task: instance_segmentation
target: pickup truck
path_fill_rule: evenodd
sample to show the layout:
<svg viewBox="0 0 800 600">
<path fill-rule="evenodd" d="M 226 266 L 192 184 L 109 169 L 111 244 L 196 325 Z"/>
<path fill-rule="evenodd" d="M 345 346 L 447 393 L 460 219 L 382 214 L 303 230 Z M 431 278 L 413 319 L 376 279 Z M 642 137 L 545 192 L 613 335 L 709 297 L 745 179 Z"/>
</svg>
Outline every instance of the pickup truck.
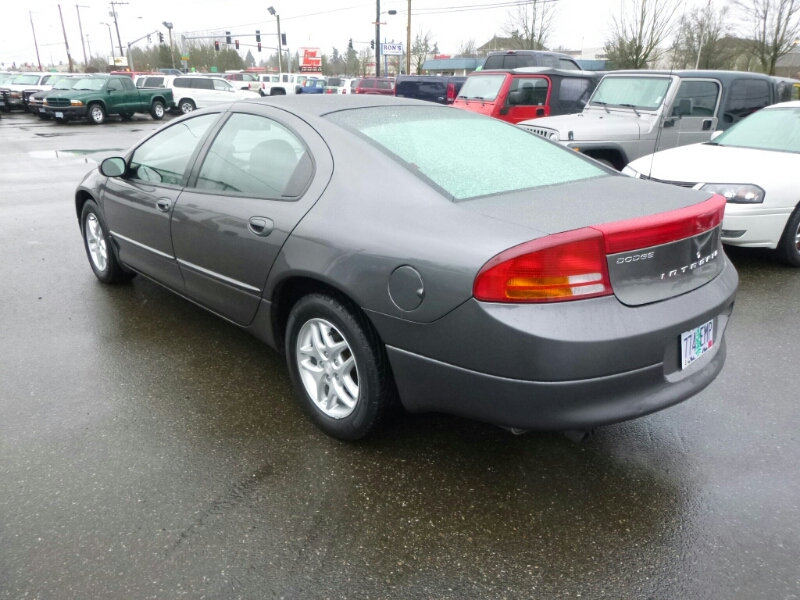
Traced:
<svg viewBox="0 0 800 600">
<path fill-rule="evenodd" d="M 81 79 L 70 89 L 48 95 L 43 102 L 46 114 L 54 118 L 56 122 L 63 123 L 72 119 L 88 118 L 90 123 L 101 124 L 105 122 L 108 115 L 118 115 L 125 119 L 129 119 L 136 113 L 149 113 L 154 120 L 161 120 L 164 116 L 165 112 L 173 107 L 173 98 L 172 91 L 168 89 L 137 89 L 129 76 L 94 76 Z"/>
<path fill-rule="evenodd" d="M 542 118 L 518 123 L 521 128 L 582 153 L 618 170 L 622 170 L 632 160 L 669 148 L 709 141 L 716 130 L 724 130 L 761 108 L 779 101 L 778 81 L 766 75 L 745 72 L 689 70 L 683 71 L 651 71 L 622 71 L 606 74 L 597 86 L 583 111 L 577 114 Z"/>
<path fill-rule="evenodd" d="M 292 95 L 296 93 L 296 87 L 301 86 L 309 76 L 296 73 L 272 73 L 259 76 L 261 82 L 260 87 L 260 96 L 288 95 Z M 309 78 L 316 78 L 312 76 Z"/>
<path fill-rule="evenodd" d="M 397 77 L 394 88 L 394 96 L 423 100 L 443 104 L 453 104 L 458 93 L 466 80 L 466 77 L 444 76 L 402 75 Z"/>
<path fill-rule="evenodd" d="M 581 112 L 604 73 L 579 70 L 568 70 L 534 67 L 526 67 L 509 70 L 485 70 L 471 73 L 455 99 L 454 107 L 489 116 L 514 124 L 533 119 L 555 115 L 563 115 Z"/>
</svg>

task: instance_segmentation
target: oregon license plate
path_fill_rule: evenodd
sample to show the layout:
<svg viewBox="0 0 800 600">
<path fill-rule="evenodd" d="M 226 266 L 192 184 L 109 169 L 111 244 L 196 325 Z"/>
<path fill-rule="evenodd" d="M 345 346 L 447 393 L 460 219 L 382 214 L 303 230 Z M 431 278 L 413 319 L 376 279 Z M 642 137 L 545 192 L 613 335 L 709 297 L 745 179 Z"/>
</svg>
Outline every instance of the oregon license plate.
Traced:
<svg viewBox="0 0 800 600">
<path fill-rule="evenodd" d="M 682 369 L 686 368 L 713 347 L 714 341 L 713 320 L 691 330 L 681 334 Z"/>
<path fill-rule="evenodd" d="M 56 118 L 63 118 L 63 113 L 61 112 L 56 112 L 55 115 Z"/>
<path fill-rule="evenodd" d="M 41 107 L 37 110 L 41 113 L 44 113 L 45 111 L 45 109 Z"/>
</svg>

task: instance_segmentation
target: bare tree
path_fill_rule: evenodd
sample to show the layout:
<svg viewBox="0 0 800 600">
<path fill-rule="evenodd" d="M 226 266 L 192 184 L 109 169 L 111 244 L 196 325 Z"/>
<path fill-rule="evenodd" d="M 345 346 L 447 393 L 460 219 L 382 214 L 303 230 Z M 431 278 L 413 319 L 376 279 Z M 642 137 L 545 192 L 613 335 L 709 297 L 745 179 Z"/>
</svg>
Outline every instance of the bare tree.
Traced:
<svg viewBox="0 0 800 600">
<path fill-rule="evenodd" d="M 733 69 L 741 51 L 741 46 L 732 34 L 729 5 L 715 6 L 713 0 L 709 0 L 706 4 L 682 15 L 679 21 L 671 50 L 671 63 L 674 68 Z"/>
<path fill-rule="evenodd" d="M 477 57 L 476 45 L 475 38 L 470 39 L 460 43 L 458 51 L 458 55 L 462 57 L 469 58 L 473 58 Z"/>
<path fill-rule="evenodd" d="M 641 69 L 658 60 L 664 53 L 662 45 L 671 33 L 678 4 L 677 0 L 621 0 L 619 15 L 612 17 L 612 25 L 610 37 L 606 41 L 604 49 L 609 60 L 617 69 Z"/>
<path fill-rule="evenodd" d="M 770 75 L 774 75 L 778 59 L 791 51 L 800 32 L 800 0 L 735 0 L 734 3 L 739 9 L 751 29 L 750 40 L 752 44 L 752 51 L 760 63 L 763 70 Z"/>
<path fill-rule="evenodd" d="M 412 63 L 416 69 L 417 74 L 421 74 L 422 68 L 426 59 L 428 54 L 432 51 L 432 47 L 436 45 L 432 41 L 433 36 L 430 30 L 423 34 L 421 29 L 415 36 L 411 51 L 412 59 Z"/>
<path fill-rule="evenodd" d="M 533 0 L 528 3 L 522 3 L 509 11 L 506 25 L 504 27 L 504 32 L 511 37 L 517 49 L 539 50 L 544 49 L 552 31 L 556 8 L 556 3 L 552 0 Z"/>
<path fill-rule="evenodd" d="M 357 66 L 360 68 L 361 74 L 363 77 L 367 76 L 368 63 L 372 61 L 374 65 L 374 54 L 367 48 L 361 49 L 358 53 L 358 57 Z"/>
</svg>

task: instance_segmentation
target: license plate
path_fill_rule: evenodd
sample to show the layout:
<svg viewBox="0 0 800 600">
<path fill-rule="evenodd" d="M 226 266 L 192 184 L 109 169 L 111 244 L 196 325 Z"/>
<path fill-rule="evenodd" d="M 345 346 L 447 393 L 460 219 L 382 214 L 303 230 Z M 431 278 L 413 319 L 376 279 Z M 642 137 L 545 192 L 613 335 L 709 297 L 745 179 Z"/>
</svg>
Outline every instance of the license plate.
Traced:
<svg viewBox="0 0 800 600">
<path fill-rule="evenodd" d="M 686 368 L 713 347 L 714 342 L 713 329 L 713 320 L 691 330 L 681 334 L 682 369 Z"/>
<path fill-rule="evenodd" d="M 55 115 L 56 118 L 63 118 L 63 113 L 61 112 L 56 112 Z"/>
<path fill-rule="evenodd" d="M 39 109 L 38 109 L 40 113 L 44 113 L 45 111 L 45 109 L 40 107 Z"/>
</svg>

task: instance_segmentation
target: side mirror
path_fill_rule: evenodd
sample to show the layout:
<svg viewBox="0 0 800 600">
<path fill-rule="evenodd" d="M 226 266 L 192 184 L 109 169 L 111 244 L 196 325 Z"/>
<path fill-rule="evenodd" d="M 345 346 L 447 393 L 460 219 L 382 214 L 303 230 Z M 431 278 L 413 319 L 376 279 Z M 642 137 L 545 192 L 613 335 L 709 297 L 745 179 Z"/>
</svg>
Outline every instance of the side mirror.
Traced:
<svg viewBox="0 0 800 600">
<path fill-rule="evenodd" d="M 517 91 L 511 91 L 508 96 L 508 104 L 512 106 L 520 104 L 522 100 L 522 96 L 521 92 Z"/>
<path fill-rule="evenodd" d="M 693 108 L 693 103 L 692 99 L 688 98 L 680 99 L 676 112 L 676 116 L 680 117 L 687 116 L 691 116 Z"/>
<path fill-rule="evenodd" d="M 712 141 L 721 135 L 724 132 L 721 130 L 717 130 L 712 133 L 710 139 Z"/>
<path fill-rule="evenodd" d="M 111 157 L 102 161 L 99 168 L 101 174 L 107 177 L 119 177 L 125 174 L 127 169 L 127 165 L 124 159 L 120 157 Z"/>
</svg>

